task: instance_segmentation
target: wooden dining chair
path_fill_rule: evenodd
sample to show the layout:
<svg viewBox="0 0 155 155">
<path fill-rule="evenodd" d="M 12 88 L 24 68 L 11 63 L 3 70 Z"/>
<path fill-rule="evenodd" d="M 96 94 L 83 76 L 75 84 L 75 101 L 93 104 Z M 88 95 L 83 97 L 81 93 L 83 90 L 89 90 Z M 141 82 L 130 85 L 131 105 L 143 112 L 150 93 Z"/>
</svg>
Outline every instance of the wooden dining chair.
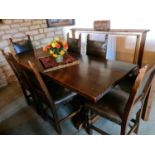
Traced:
<svg viewBox="0 0 155 155">
<path fill-rule="evenodd" d="M 63 104 L 68 105 L 69 102 L 72 105 L 74 102 L 76 107 L 77 101 L 78 98 L 76 93 L 71 91 L 67 89 L 60 90 L 56 89 L 52 91 L 52 85 L 49 87 L 51 87 L 49 90 L 42 78 L 40 73 L 39 72 L 31 62 L 30 61 L 28 62 L 29 66 L 27 67 L 19 63 L 18 64 L 25 75 L 26 78 L 29 83 L 29 84 L 33 90 L 33 91 L 36 96 L 38 105 L 40 105 L 40 108 L 42 108 L 42 112 L 41 113 L 52 123 L 56 130 L 58 134 L 60 134 L 62 133 L 60 125 L 61 122 L 67 119 L 71 118 L 77 114 L 80 110 L 79 108 L 74 108 L 76 109 L 75 110 L 66 116 L 60 119 L 59 120 L 57 110 L 62 106 L 59 106 Z"/>
<path fill-rule="evenodd" d="M 7 53 L 9 54 L 4 53 L 4 51 L 2 52 L 5 57 L 6 57 L 8 62 L 13 70 L 17 78 L 22 90 L 26 100 L 29 106 L 30 104 L 31 108 L 32 106 L 34 110 L 45 120 L 47 119 L 45 115 L 42 110 L 43 109 L 41 105 L 39 103 L 38 105 L 37 99 L 38 101 L 37 97 L 34 92 L 32 86 L 31 88 L 31 84 L 27 78 L 26 78 L 24 73 L 23 72 L 23 71 L 19 65 L 19 62 L 15 55 L 11 54 L 13 53 Z M 46 78 L 48 77 L 43 76 L 42 78 L 45 80 L 46 80 L 46 84 L 51 88 L 51 84 L 52 84 L 52 88 L 59 89 L 59 91 L 62 89 L 64 89 L 50 80 Z"/>
<path fill-rule="evenodd" d="M 95 40 L 90 40 L 90 34 L 88 34 L 87 37 L 87 44 L 86 53 L 87 55 L 91 55 L 99 57 L 106 59 L 107 48 L 108 40 L 108 34 L 106 34 L 104 39 L 102 40 L 104 41 L 99 40 L 101 41 L 97 40 L 99 41 Z"/>
<path fill-rule="evenodd" d="M 24 53 L 31 52 L 35 51 L 34 50 L 31 40 L 30 36 L 28 34 L 27 36 L 27 40 L 23 40 L 15 42 L 14 42 L 12 38 L 9 39 L 11 44 L 13 46 L 14 52 L 17 54 L 15 55 L 20 55 Z"/>
<path fill-rule="evenodd" d="M 78 39 L 72 38 L 69 37 L 69 33 L 67 33 L 67 38 L 68 48 L 68 52 L 72 52 L 81 53 L 81 34 L 79 34 L 79 38 Z"/>
<path fill-rule="evenodd" d="M 137 76 L 139 72 L 139 70 L 138 66 L 133 70 L 135 71 L 133 71 L 128 75 L 121 80 L 118 84 L 117 86 L 121 88 L 119 89 L 123 89 L 121 90 L 128 92 L 126 93 L 130 93 L 132 89 L 132 87 L 134 84 Z"/>
<path fill-rule="evenodd" d="M 138 132 L 142 111 L 144 102 L 149 92 L 150 88 L 151 82 L 155 73 L 155 68 L 154 66 L 148 70 L 147 68 L 149 67 L 145 66 L 139 70 L 139 73 L 132 88 L 132 90 L 130 94 L 127 93 L 123 91 L 117 87 L 114 88 L 102 98 L 99 102 L 95 103 L 87 103 L 86 106 L 87 112 L 86 123 L 87 129 L 89 134 L 92 134 L 92 130 L 96 130 L 98 132 L 102 134 L 109 134 L 104 131 L 100 129 L 93 125 L 92 120 L 92 113 L 96 114 L 109 120 L 121 126 L 121 133 L 122 135 L 126 134 L 130 134 L 134 132 L 138 134 Z"/>
<path fill-rule="evenodd" d="M 20 69 L 17 65 L 16 61 L 17 61 L 16 57 L 11 53 L 6 53 L 2 50 L 1 50 L 3 55 L 13 71 L 20 85 L 26 100 L 28 105 L 29 105 L 33 104 L 31 103 L 34 102 L 34 99 L 32 91 L 28 84 L 26 82 L 24 76 L 23 76 L 21 71 L 20 70 Z"/>
</svg>

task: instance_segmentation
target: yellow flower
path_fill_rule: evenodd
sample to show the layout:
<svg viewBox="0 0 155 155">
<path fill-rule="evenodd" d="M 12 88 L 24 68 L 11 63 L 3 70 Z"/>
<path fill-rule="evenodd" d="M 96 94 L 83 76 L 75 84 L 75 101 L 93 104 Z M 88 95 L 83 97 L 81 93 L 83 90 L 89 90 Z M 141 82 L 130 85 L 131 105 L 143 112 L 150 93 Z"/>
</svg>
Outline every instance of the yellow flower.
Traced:
<svg viewBox="0 0 155 155">
<path fill-rule="evenodd" d="M 56 37 L 55 39 L 56 41 L 60 41 L 59 37 Z"/>
<path fill-rule="evenodd" d="M 62 55 L 63 56 L 65 52 L 62 50 L 60 51 L 60 55 Z"/>
<path fill-rule="evenodd" d="M 54 53 L 54 51 L 50 50 L 50 54 L 53 55 Z"/>
<path fill-rule="evenodd" d="M 57 54 L 53 54 L 53 57 L 56 58 L 59 56 Z"/>
<path fill-rule="evenodd" d="M 56 46 L 55 42 L 54 42 L 51 44 L 53 48 Z"/>
</svg>

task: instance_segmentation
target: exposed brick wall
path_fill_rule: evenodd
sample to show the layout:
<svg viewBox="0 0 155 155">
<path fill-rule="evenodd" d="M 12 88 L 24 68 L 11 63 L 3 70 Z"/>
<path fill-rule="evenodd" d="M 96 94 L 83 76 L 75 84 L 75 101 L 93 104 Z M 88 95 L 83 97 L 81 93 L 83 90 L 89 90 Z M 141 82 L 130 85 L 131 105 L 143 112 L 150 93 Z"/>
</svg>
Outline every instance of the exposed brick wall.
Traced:
<svg viewBox="0 0 155 155">
<path fill-rule="evenodd" d="M 28 33 L 31 37 L 32 43 L 35 49 L 42 47 L 48 43 L 50 41 L 56 36 L 63 38 L 63 28 L 60 27 L 56 28 L 47 28 L 47 25 L 46 20 L 41 20 L 43 19 L 38 20 L 26 19 L 6 19 L 8 20 L 3 20 L 3 22 L 4 23 L 0 24 L 0 48 L 5 50 L 7 52 L 11 50 L 12 49 L 10 45 L 10 43 L 8 39 L 11 37 L 15 41 L 25 39 L 25 37 Z M 10 82 L 14 80 L 14 75 L 10 68 L 8 64 L 0 52 L 0 88 L 2 85 L 6 85 L 7 82 Z"/>
<path fill-rule="evenodd" d="M 0 67 L 0 88 L 7 85 L 8 84 L 5 77 L 5 74 L 4 74 L 2 69 Z"/>
</svg>

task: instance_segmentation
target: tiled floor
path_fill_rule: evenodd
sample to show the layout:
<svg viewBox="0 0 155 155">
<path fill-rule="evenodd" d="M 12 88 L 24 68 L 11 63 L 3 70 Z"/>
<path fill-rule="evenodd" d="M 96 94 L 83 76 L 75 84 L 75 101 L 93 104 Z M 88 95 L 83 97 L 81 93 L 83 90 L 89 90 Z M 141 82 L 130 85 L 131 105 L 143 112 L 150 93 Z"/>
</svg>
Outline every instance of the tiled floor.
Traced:
<svg viewBox="0 0 155 155">
<path fill-rule="evenodd" d="M 55 130 L 53 129 L 52 125 L 51 125 L 43 120 L 28 106 L 27 105 L 21 91 L 20 86 L 16 83 L 14 83 L 3 89 L 0 89 L 0 134 L 23 135 L 46 135 L 50 134 L 51 135 L 56 134 Z M 145 135 L 154 134 L 155 134 L 155 106 L 154 104 L 151 112 L 150 119 L 148 122 L 141 121 L 140 130 L 139 134 Z M 87 134 L 84 129 L 77 130 L 74 126 L 70 120 L 66 121 L 64 121 L 61 125 L 63 132 L 63 134 L 82 135 L 80 134 L 84 135 Z M 109 133 L 114 134 L 119 134 L 120 128 L 120 127 L 104 119 L 100 119 L 97 123 L 96 121 L 97 126 L 102 126 L 102 128 Z M 98 134 L 95 131 L 94 134 Z"/>
</svg>

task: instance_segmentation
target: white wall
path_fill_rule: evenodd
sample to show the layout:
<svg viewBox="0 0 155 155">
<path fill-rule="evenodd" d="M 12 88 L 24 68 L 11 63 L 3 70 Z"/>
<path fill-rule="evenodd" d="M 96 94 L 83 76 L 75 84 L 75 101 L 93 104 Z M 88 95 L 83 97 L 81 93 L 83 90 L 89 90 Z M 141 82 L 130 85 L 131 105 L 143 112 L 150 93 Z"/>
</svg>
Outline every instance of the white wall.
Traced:
<svg viewBox="0 0 155 155">
<path fill-rule="evenodd" d="M 147 37 L 145 49 L 149 51 L 154 51 L 155 53 L 155 23 L 154 21 L 149 19 L 150 18 L 141 20 L 139 19 L 132 19 L 131 17 L 128 19 L 123 19 L 121 20 L 117 19 L 112 18 L 114 17 L 109 18 L 111 17 L 107 18 L 100 18 L 100 20 L 109 19 L 111 20 L 111 28 L 118 29 L 116 28 L 121 29 L 121 28 L 124 29 L 149 29 L 150 31 L 149 33 L 148 31 Z M 93 18 L 95 19 L 84 20 L 82 19 L 76 19 L 76 27 L 93 27 L 93 21 L 98 19 Z"/>
<path fill-rule="evenodd" d="M 99 20 L 107 19 L 111 20 L 111 28 L 134 29 L 150 29 L 150 31 L 147 36 L 146 46 L 145 47 L 146 51 L 151 51 L 155 52 L 155 35 L 154 8 L 154 0 L 104 0 L 100 0 L 88 1 L 80 0 L 80 2 L 74 4 L 74 7 L 70 7 L 70 9 L 67 13 L 67 15 L 69 14 L 75 18 L 76 20 L 76 27 L 93 27 L 93 21 L 101 19 Z"/>
</svg>

